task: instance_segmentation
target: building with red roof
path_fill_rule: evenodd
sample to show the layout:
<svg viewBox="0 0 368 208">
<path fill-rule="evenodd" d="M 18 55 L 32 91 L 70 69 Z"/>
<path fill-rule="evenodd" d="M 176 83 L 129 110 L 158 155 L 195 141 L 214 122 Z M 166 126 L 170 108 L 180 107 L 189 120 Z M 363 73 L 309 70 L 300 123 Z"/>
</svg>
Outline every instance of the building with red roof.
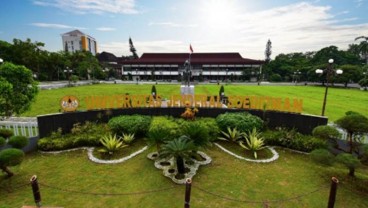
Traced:
<svg viewBox="0 0 368 208">
<path fill-rule="evenodd" d="M 139 59 L 120 60 L 122 67 L 122 76 L 131 77 L 134 79 L 145 80 L 182 80 L 189 68 L 191 79 L 200 81 L 213 80 L 219 81 L 228 80 L 240 80 L 244 74 L 249 74 L 255 81 L 261 71 L 262 65 L 265 61 L 244 58 L 238 53 L 156 53 L 144 53 Z M 190 62 L 190 65 L 186 64 Z"/>
</svg>

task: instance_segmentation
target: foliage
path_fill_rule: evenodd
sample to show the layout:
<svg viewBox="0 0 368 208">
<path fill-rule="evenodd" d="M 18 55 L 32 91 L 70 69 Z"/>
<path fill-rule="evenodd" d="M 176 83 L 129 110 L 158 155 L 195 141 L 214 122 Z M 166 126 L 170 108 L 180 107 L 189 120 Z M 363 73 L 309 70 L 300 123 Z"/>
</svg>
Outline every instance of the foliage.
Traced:
<svg viewBox="0 0 368 208">
<path fill-rule="evenodd" d="M 193 120 L 195 119 L 195 115 L 198 111 L 198 109 L 196 108 L 186 108 L 184 113 L 181 114 L 181 117 L 187 120 Z"/>
<path fill-rule="evenodd" d="M 74 147 L 89 146 L 97 146 L 101 143 L 99 141 L 101 137 L 110 131 L 107 125 L 105 124 L 95 124 L 97 123 L 87 121 L 83 124 L 78 123 L 74 124 L 70 135 Z"/>
<path fill-rule="evenodd" d="M 14 148 L 10 148 L 0 151 L 0 169 L 4 171 L 10 177 L 14 175 L 8 168 L 8 166 L 14 166 L 19 165 L 22 161 L 24 157 L 24 152 L 18 149 Z"/>
<path fill-rule="evenodd" d="M 354 156 L 351 154 L 346 153 L 342 153 L 338 155 L 337 154 L 336 160 L 340 163 L 342 164 L 349 169 L 349 176 L 355 177 L 355 169 L 359 167 L 361 164 L 359 160 Z"/>
<path fill-rule="evenodd" d="M 272 48 L 272 44 L 270 40 L 270 38 L 267 42 L 265 52 L 265 62 L 268 63 L 271 61 Z"/>
<path fill-rule="evenodd" d="M 13 131 L 10 129 L 0 129 L 0 137 L 9 138 L 12 136 L 13 136 Z"/>
<path fill-rule="evenodd" d="M 27 145 L 28 145 L 29 141 L 27 137 L 23 136 L 13 136 L 9 139 L 8 144 L 9 144 L 14 148 L 21 149 Z"/>
<path fill-rule="evenodd" d="M 215 118 L 204 117 L 196 120 L 196 121 L 200 123 L 206 127 L 210 138 L 209 140 L 212 141 L 216 140 L 218 135 L 219 135 L 220 131 L 220 130 L 215 119 Z"/>
<path fill-rule="evenodd" d="M 348 83 L 352 82 L 356 83 L 360 80 L 362 72 L 360 66 L 354 65 L 348 64 L 350 65 L 343 65 L 338 68 L 342 70 L 343 70 L 343 74 L 341 74 L 337 76 L 335 76 L 336 82 L 343 83 L 344 83 L 344 86 L 347 87 Z"/>
<path fill-rule="evenodd" d="M 167 130 L 163 130 L 168 134 L 165 137 L 170 140 L 179 137 L 181 134 L 181 126 L 180 126 L 182 123 L 176 119 L 172 118 L 174 117 L 166 116 L 157 116 L 153 117 L 151 122 L 149 131 L 156 128 L 165 129 Z"/>
<path fill-rule="evenodd" d="M 128 145 L 124 145 L 122 141 L 118 138 L 117 138 L 116 134 L 114 135 L 105 135 L 100 141 L 104 148 L 99 150 L 99 151 L 103 153 L 107 153 L 111 155 L 115 152 L 122 148 L 126 147 Z"/>
<path fill-rule="evenodd" d="M 327 150 L 325 149 L 314 149 L 310 154 L 311 159 L 315 162 L 319 164 L 330 166 L 335 162 L 335 156 Z"/>
<path fill-rule="evenodd" d="M 218 139 L 232 142 L 236 142 L 242 137 L 243 133 L 239 131 L 238 131 L 236 127 L 232 129 L 229 126 L 227 129 L 227 132 L 223 131 L 221 131 L 221 134 L 225 137 L 218 137 Z"/>
<path fill-rule="evenodd" d="M 248 132 L 247 134 L 243 134 L 244 140 L 245 138 L 245 144 L 243 140 L 239 142 L 240 146 L 244 148 L 253 152 L 255 160 L 256 158 L 257 160 L 257 151 L 258 151 L 264 148 L 264 141 L 259 132 L 258 133 L 256 128 L 253 128 L 253 130 Z"/>
<path fill-rule="evenodd" d="M 132 143 L 134 139 L 135 139 L 134 134 L 127 134 L 123 133 L 122 137 L 122 141 L 126 144 L 128 144 Z"/>
<path fill-rule="evenodd" d="M 254 127 L 258 130 L 262 128 L 263 126 L 263 121 L 258 117 L 245 112 L 231 113 L 226 112 L 228 113 L 218 115 L 216 119 L 216 121 L 221 131 L 226 131 L 229 126 L 232 129 L 236 128 L 238 130 L 242 132 L 244 132 L 251 131 Z"/>
<path fill-rule="evenodd" d="M 269 79 L 271 82 L 279 82 L 283 81 L 281 75 L 276 73 L 274 74 L 272 74 Z"/>
<path fill-rule="evenodd" d="M 367 88 L 368 86 L 368 78 L 364 78 L 362 79 L 358 82 L 361 87 Z M 366 73 L 368 73 L 367 71 Z"/>
<path fill-rule="evenodd" d="M 157 94 L 156 86 L 154 85 L 152 85 L 151 91 L 151 95 L 155 97 L 153 98 L 156 98 Z"/>
<path fill-rule="evenodd" d="M 6 139 L 0 136 L 0 147 L 5 145 L 6 143 Z"/>
<path fill-rule="evenodd" d="M 341 135 L 337 129 L 331 126 L 326 125 L 322 125 L 314 128 L 312 132 L 313 136 L 323 139 L 327 140 L 330 139 L 338 139 L 342 136 Z"/>
<path fill-rule="evenodd" d="M 184 159 L 190 159 L 193 150 L 196 150 L 196 148 L 192 140 L 191 140 L 186 136 L 182 136 L 180 137 L 170 141 L 163 145 L 162 144 L 162 148 L 159 153 L 159 154 L 161 158 L 170 158 L 174 157 L 176 160 L 176 162 L 178 173 L 182 174 L 185 172 L 184 163 Z"/>
<path fill-rule="evenodd" d="M 209 134 L 207 127 L 200 122 L 194 121 L 186 121 L 182 127 L 182 134 L 188 137 L 193 143 L 197 148 L 206 148 L 211 145 Z"/>
<path fill-rule="evenodd" d="M 0 116 L 10 116 L 14 114 L 19 114 L 24 112 L 29 109 L 31 104 L 34 100 L 38 92 L 37 82 L 33 81 L 32 71 L 23 66 L 17 65 L 7 62 L 0 65 L 0 92 L 1 90 L 0 99 Z"/>
<path fill-rule="evenodd" d="M 149 146 L 156 145 L 156 150 L 159 151 L 160 151 L 161 148 L 160 147 L 164 142 L 170 140 L 170 134 L 171 132 L 169 128 L 162 126 L 158 126 L 154 128 L 150 128 L 150 131 L 149 129 L 147 137 L 146 139 Z"/>
<path fill-rule="evenodd" d="M 219 95 L 221 98 L 222 94 L 223 96 L 225 92 L 224 87 L 222 84 L 219 91 Z"/>
<path fill-rule="evenodd" d="M 346 112 L 345 116 L 337 120 L 336 123 L 339 127 L 345 129 L 347 133 L 347 139 L 349 143 L 350 147 L 350 148 L 349 152 L 352 153 L 354 148 L 354 145 L 353 140 L 355 140 L 355 142 L 358 142 L 357 139 L 359 135 L 366 133 L 368 133 L 368 118 L 358 113 L 349 111 L 351 112 Z"/>
<path fill-rule="evenodd" d="M 263 136 L 264 140 L 267 145 L 273 145 L 285 147 L 290 148 L 296 150 L 307 152 L 311 152 L 312 150 L 317 149 L 327 148 L 327 144 L 324 140 L 311 136 L 307 135 L 303 135 L 299 133 L 294 129 L 291 130 L 280 128 L 274 131 L 269 131 L 263 132 Z"/>
<path fill-rule="evenodd" d="M 145 136 L 148 131 L 151 122 L 151 118 L 150 116 L 140 115 L 124 115 L 116 117 L 115 117 L 109 120 L 108 125 L 114 133 L 118 134 L 122 134 L 123 132 L 131 134 L 133 134 L 133 133 L 138 137 Z"/>
</svg>

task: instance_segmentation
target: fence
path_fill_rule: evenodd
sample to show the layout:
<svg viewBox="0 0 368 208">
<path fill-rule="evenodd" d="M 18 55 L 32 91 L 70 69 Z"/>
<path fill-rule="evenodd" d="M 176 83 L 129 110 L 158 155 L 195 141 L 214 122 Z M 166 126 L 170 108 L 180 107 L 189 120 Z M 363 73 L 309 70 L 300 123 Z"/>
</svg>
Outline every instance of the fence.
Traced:
<svg viewBox="0 0 368 208">
<path fill-rule="evenodd" d="M 37 121 L 29 121 L 25 122 L 13 121 L 0 121 L 0 129 L 9 129 L 13 130 L 14 135 L 17 136 L 19 135 L 29 137 L 34 137 L 38 136 L 38 125 Z"/>
</svg>

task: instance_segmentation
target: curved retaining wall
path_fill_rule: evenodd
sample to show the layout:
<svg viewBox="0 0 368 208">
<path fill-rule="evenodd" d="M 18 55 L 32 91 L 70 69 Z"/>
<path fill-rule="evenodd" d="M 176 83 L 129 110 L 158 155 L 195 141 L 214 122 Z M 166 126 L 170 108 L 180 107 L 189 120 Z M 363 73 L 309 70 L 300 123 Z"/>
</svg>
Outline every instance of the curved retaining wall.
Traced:
<svg viewBox="0 0 368 208">
<path fill-rule="evenodd" d="M 50 135 L 51 132 L 56 131 L 61 127 L 64 133 L 69 133 L 75 123 L 83 123 L 87 121 L 97 121 L 105 124 L 110 118 L 121 115 L 130 115 L 137 114 L 157 116 L 158 115 L 170 115 L 174 117 L 179 117 L 184 112 L 185 108 L 181 107 L 175 108 L 138 108 L 120 109 L 98 110 L 78 112 L 55 114 L 41 116 L 37 117 L 40 138 Z M 273 111 L 267 111 L 265 114 L 265 118 L 268 122 L 268 127 L 273 128 L 278 127 L 295 128 L 300 132 L 304 134 L 311 134 L 314 127 L 321 125 L 326 125 L 328 120 L 326 117 L 283 112 Z M 245 111 L 261 118 L 263 117 L 263 111 L 255 110 L 229 109 L 225 108 L 199 108 L 199 111 L 196 115 L 196 117 L 216 117 L 220 114 L 227 112 L 240 112 Z"/>
</svg>

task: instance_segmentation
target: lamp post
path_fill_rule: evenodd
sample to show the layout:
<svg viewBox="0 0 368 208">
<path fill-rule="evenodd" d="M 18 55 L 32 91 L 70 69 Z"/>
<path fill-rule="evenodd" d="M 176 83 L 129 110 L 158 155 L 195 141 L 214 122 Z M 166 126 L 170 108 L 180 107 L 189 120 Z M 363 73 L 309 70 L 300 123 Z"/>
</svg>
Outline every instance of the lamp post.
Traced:
<svg viewBox="0 0 368 208">
<path fill-rule="evenodd" d="M 70 72 L 72 72 L 71 68 L 70 70 L 69 67 L 66 67 L 66 71 L 65 69 L 64 72 L 67 72 L 68 78 L 68 85 L 70 86 L 71 83 L 69 82 L 71 82 L 70 77 Z"/>
<path fill-rule="evenodd" d="M 136 83 L 138 86 L 138 69 L 136 69 Z"/>
<path fill-rule="evenodd" d="M 322 70 L 323 69 L 317 69 L 315 72 L 318 74 L 326 74 L 326 84 L 324 98 L 322 109 L 322 114 L 320 115 L 324 116 L 327 99 L 328 89 L 331 77 L 333 77 L 335 73 L 337 74 L 341 74 L 344 72 L 340 69 L 334 70 L 333 68 L 333 64 L 334 60 L 333 59 L 329 59 L 328 61 L 328 65 L 326 69 Z"/>
<path fill-rule="evenodd" d="M 368 68 L 367 66 L 366 72 L 363 72 L 365 82 L 366 81 L 367 83 L 366 79 L 367 81 Z M 364 89 L 366 92 L 367 88 L 367 84 L 364 85 Z"/>
<path fill-rule="evenodd" d="M 226 74 L 225 81 L 227 84 L 228 80 L 228 69 L 226 69 Z"/>
</svg>

